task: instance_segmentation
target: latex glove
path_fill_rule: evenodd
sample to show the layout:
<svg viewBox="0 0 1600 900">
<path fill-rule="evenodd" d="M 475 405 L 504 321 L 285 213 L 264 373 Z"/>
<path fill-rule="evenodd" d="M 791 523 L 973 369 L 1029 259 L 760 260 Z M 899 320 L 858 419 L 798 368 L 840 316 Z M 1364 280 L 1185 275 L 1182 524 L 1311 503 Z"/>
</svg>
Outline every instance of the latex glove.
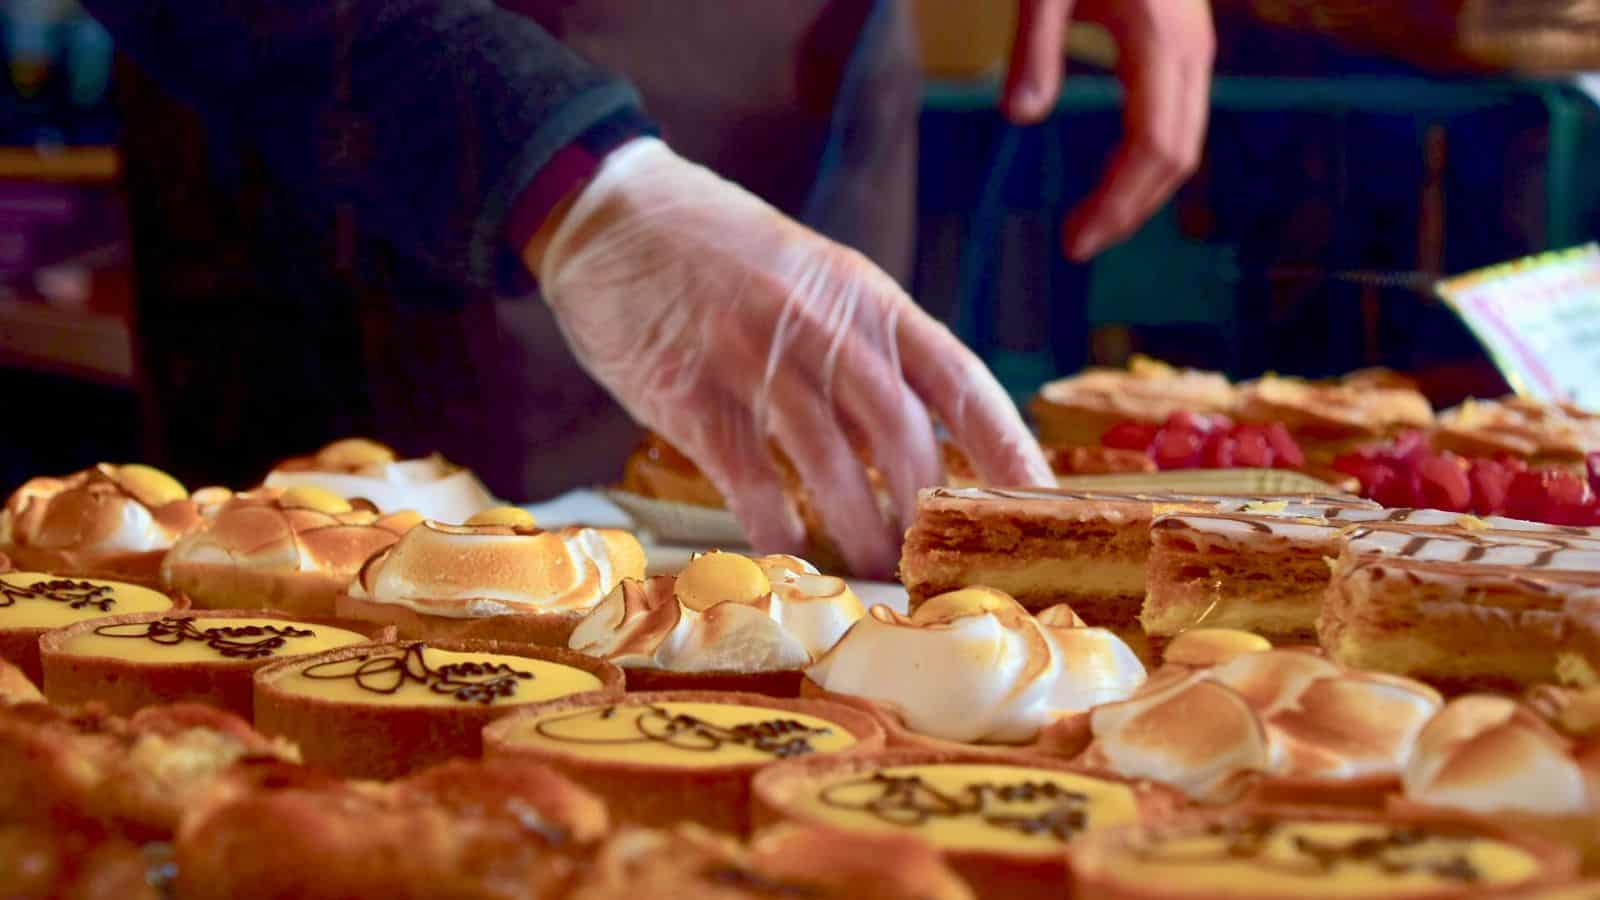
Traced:
<svg viewBox="0 0 1600 900">
<path fill-rule="evenodd" d="M 792 461 L 827 529 L 858 575 L 892 576 L 918 488 L 943 482 L 931 414 L 941 420 L 984 477 L 998 484 L 1051 484 L 1051 470 L 1013 404 L 982 363 L 942 325 L 921 311 L 890 277 L 858 253 L 813 233 L 732 183 L 677 156 L 657 139 L 638 139 L 613 152 L 559 221 L 541 253 L 532 244 L 525 255 L 578 361 L 642 424 L 656 430 L 697 464 L 723 495 L 758 551 L 800 553 L 806 532 L 766 446 L 770 437 Z M 852 445 L 864 445 L 888 485 L 895 509 L 882 512 Z"/>
<path fill-rule="evenodd" d="M 1064 227 L 1063 250 L 1069 257 L 1083 261 L 1127 237 L 1150 218 L 1196 168 L 1201 157 L 1208 118 L 1211 69 L 1215 53 L 1215 32 L 1207 0 L 1021 0 L 1017 30 L 1003 98 L 1005 113 L 1018 123 L 1039 122 L 1052 111 L 1060 91 L 1064 59 L 1064 39 L 1069 20 L 1075 17 L 1105 25 L 1119 46 L 1117 72 L 1126 89 L 1123 137 L 1102 180 L 1088 198 L 1069 214 Z"/>
</svg>

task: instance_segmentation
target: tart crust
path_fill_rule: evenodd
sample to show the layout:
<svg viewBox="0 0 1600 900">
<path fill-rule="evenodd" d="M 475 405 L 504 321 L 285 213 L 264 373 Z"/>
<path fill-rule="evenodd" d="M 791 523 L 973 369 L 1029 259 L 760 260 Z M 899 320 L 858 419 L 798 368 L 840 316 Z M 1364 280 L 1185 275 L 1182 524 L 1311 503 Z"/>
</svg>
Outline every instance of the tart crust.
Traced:
<svg viewBox="0 0 1600 900">
<path fill-rule="evenodd" d="M 569 753 L 512 743 L 507 736 L 517 723 L 509 717 L 486 728 L 483 734 L 485 758 L 519 758 L 544 763 L 605 799 L 617 822 L 652 827 L 668 827 L 686 820 L 717 831 L 743 835 L 750 832 L 750 783 L 754 775 L 773 764 L 763 761 L 701 766 L 670 766 L 611 759 L 590 758 L 577 751 Z M 857 742 L 850 748 L 817 756 L 844 756 L 883 748 L 884 732 L 875 719 L 858 709 L 815 699 L 770 697 L 765 695 L 710 691 L 665 691 L 627 694 L 626 702 L 641 704 L 675 702 L 716 703 L 755 707 L 822 718 L 847 730 Z M 598 705 L 601 701 L 575 696 L 533 706 L 519 713 L 517 718 L 541 716 Z"/>
<path fill-rule="evenodd" d="M 529 644 L 546 647 L 566 648 L 572 632 L 587 614 L 589 610 L 568 610 L 524 613 L 482 617 L 450 617 L 421 613 L 402 605 L 378 602 L 341 593 L 335 604 L 337 616 L 392 626 L 401 639 L 433 641 L 450 640 L 482 640 Z"/>
<path fill-rule="evenodd" d="M 390 705 L 344 702 L 290 692 L 279 687 L 279 682 L 304 668 L 384 652 L 404 652 L 413 642 L 400 641 L 384 644 L 365 644 L 277 662 L 257 670 L 254 677 L 255 724 L 263 733 L 285 737 L 298 744 L 305 762 L 348 777 L 390 779 L 456 757 L 477 757 L 482 753 L 482 729 L 495 720 L 526 708 L 529 704 Z M 598 678 L 602 687 L 566 698 L 577 702 L 600 703 L 623 693 L 623 672 L 609 663 L 571 651 L 516 643 L 489 641 L 428 641 L 427 647 L 453 652 L 520 657 L 563 665 L 587 672 Z"/>
<path fill-rule="evenodd" d="M 974 764 L 1008 766 L 1045 770 L 1128 785 L 1134 793 L 1135 804 L 1141 822 L 1161 821 L 1169 817 L 1184 803 L 1178 793 L 1160 785 L 1135 782 L 1069 765 L 1055 760 L 1023 757 L 1017 754 L 993 753 L 968 748 L 963 751 L 901 750 L 800 759 L 779 764 L 757 775 L 752 786 L 752 812 L 757 828 L 784 822 L 848 832 L 852 830 L 798 808 L 793 798 L 810 786 L 851 774 L 867 774 L 893 767 L 950 764 Z M 973 848 L 938 847 L 946 862 L 983 897 L 1034 898 L 1057 898 L 1066 896 L 1068 870 L 1062 853 L 1035 853 Z"/>
<path fill-rule="evenodd" d="M 1406 891 L 1373 895 L 1384 900 L 1453 900 L 1466 897 L 1503 896 L 1528 888 L 1560 884 L 1574 877 L 1577 857 L 1570 850 L 1510 830 L 1455 816 L 1400 815 L 1313 807 L 1278 806 L 1274 807 L 1237 807 L 1218 812 L 1196 812 L 1153 823 L 1109 830 L 1094 834 L 1069 846 L 1067 852 L 1075 896 L 1111 900 L 1208 900 L 1298 900 L 1318 895 L 1311 893 L 1236 893 L 1224 889 L 1187 891 L 1180 894 L 1121 874 L 1120 857 L 1158 838 L 1199 834 L 1212 827 L 1247 827 L 1256 822 L 1289 821 L 1319 823 L 1367 823 L 1409 828 L 1421 831 L 1488 839 L 1511 845 L 1531 855 L 1539 868 L 1532 878 L 1486 889 L 1474 883 L 1434 890 Z"/>
<path fill-rule="evenodd" d="M 334 627 L 362 634 L 371 642 L 394 641 L 392 627 L 327 617 L 307 616 L 268 610 L 188 610 L 177 616 L 170 613 L 136 613 L 93 619 L 45 632 L 38 640 L 46 695 L 52 703 L 66 705 L 98 701 L 115 714 L 130 714 L 141 708 L 165 703 L 196 702 L 219 707 L 250 721 L 253 717 L 253 673 L 258 669 L 291 656 L 275 656 L 254 660 L 230 660 L 175 662 L 139 662 L 123 658 L 64 652 L 64 645 L 81 634 L 108 625 L 135 625 L 170 618 L 276 620 Z"/>
</svg>

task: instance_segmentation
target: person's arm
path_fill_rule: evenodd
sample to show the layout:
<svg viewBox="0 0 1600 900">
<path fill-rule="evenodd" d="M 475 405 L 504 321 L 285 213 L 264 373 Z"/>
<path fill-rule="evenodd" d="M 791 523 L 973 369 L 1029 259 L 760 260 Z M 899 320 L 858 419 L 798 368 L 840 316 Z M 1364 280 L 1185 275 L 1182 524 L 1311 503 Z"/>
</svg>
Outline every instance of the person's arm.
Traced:
<svg viewBox="0 0 1600 900">
<path fill-rule="evenodd" d="M 351 204 L 367 228 L 470 285 L 492 287 L 499 255 L 520 248 L 520 236 L 510 235 L 514 210 L 536 219 L 551 196 L 558 200 L 586 173 L 581 166 L 536 179 L 567 148 L 594 141 L 597 156 L 620 139 L 652 130 L 629 83 L 577 56 L 530 19 L 481 0 L 88 0 L 84 4 L 111 32 L 121 48 L 177 95 L 194 103 L 204 115 L 258 141 L 277 176 L 319 201 Z"/>
</svg>

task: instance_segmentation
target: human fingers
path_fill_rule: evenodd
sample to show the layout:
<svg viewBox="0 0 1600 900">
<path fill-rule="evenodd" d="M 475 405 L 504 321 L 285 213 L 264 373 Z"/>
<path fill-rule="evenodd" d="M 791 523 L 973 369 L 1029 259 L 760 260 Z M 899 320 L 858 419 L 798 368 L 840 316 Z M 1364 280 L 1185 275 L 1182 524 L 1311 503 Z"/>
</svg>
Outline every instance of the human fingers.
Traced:
<svg viewBox="0 0 1600 900">
<path fill-rule="evenodd" d="M 919 310 L 911 310 L 900 316 L 899 338 L 902 368 L 906 381 L 950 432 L 955 444 L 964 451 L 979 476 L 988 483 L 1009 486 L 1048 486 L 1054 483 L 1054 475 L 1036 439 L 1023 423 L 1019 411 L 983 363 L 942 324 Z"/>
<path fill-rule="evenodd" d="M 1074 259 L 1085 260 L 1130 235 L 1148 219 L 1199 165 L 1209 111 L 1209 85 L 1215 38 L 1206 4 L 1181 0 L 1140 0 L 1110 4 L 1103 20 L 1118 42 L 1121 53 L 1118 69 L 1126 88 L 1123 137 L 1099 186 L 1070 214 L 1064 229 L 1064 251 Z M 1095 12 L 1096 6 L 1090 3 L 1085 12 Z"/>
<path fill-rule="evenodd" d="M 686 427 L 658 426 L 658 432 L 694 462 L 722 496 L 753 547 L 759 552 L 804 555 L 807 542 L 806 529 L 782 476 L 773 461 L 753 417 L 733 397 L 724 395 L 709 405 L 681 409 Z"/>
<path fill-rule="evenodd" d="M 822 525 L 854 573 L 862 577 L 891 578 L 897 568 L 900 546 L 899 534 L 886 521 L 861 464 L 856 457 L 836 415 L 815 385 L 789 374 L 780 374 L 768 385 L 766 404 L 769 420 L 765 426 L 794 467 L 822 521 Z"/>
<path fill-rule="evenodd" d="M 1018 11 L 1018 20 L 1003 95 L 1003 109 L 1008 118 L 1020 124 L 1029 124 L 1040 121 L 1048 115 L 1058 96 L 1063 72 L 1064 38 L 1075 0 L 1021 0 Z"/>
</svg>

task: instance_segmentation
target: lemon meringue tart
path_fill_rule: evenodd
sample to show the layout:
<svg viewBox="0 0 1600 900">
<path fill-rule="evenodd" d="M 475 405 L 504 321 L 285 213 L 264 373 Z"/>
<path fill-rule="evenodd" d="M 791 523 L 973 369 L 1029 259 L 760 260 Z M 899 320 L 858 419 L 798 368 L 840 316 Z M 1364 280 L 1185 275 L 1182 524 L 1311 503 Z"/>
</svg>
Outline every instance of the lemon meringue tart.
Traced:
<svg viewBox="0 0 1600 900">
<path fill-rule="evenodd" d="M 617 821 L 660 828 L 685 820 L 719 831 L 744 835 L 749 829 L 749 780 L 762 769 L 782 759 L 882 749 L 883 731 L 872 717 L 856 709 L 820 700 L 789 699 L 731 692 L 664 691 L 629 694 L 617 699 L 572 698 L 541 704 L 495 722 L 484 730 L 484 750 L 487 757 L 511 757 L 545 763 L 605 799 Z"/>
<path fill-rule="evenodd" d="M 1097 832 L 1067 847 L 1075 896 L 1111 900 L 1293 900 L 1304 898 L 1378 898 L 1385 900 L 1452 900 L 1469 897 L 1500 896 L 1512 890 L 1560 883 L 1573 877 L 1574 856 L 1564 849 L 1488 825 L 1439 818 L 1405 817 L 1312 808 L 1262 807 L 1217 813 L 1185 815 L 1162 823 Z"/>
<path fill-rule="evenodd" d="M 1167 783 L 1199 802 L 1225 804 L 1248 798 L 1253 802 L 1379 808 L 1400 788 L 1400 777 L 1413 753 L 1418 735 L 1443 703 L 1438 693 L 1425 684 L 1394 676 L 1350 670 L 1331 662 L 1311 648 L 1270 648 L 1255 635 L 1218 629 L 1184 633 L 1168 647 L 1169 660 L 1130 698 L 1096 707 L 1088 715 L 1091 743 L 1075 761 L 1086 768 Z"/>
<path fill-rule="evenodd" d="M 891 834 L 917 838 L 935 847 L 980 896 L 1031 898 L 1065 897 L 1067 874 L 1062 850 L 1086 832 L 1166 818 L 1182 801 L 1173 791 L 1095 775 L 1049 760 L 1023 760 L 971 752 L 889 751 L 797 760 L 768 768 L 754 779 L 752 791 L 757 826 L 782 821 L 866 836 Z"/>
<path fill-rule="evenodd" d="M 545 531 L 526 510 L 501 506 L 479 514 L 456 526 L 426 519 L 408 530 L 394 545 L 370 559 L 337 600 L 340 616 L 394 625 L 403 639 L 495 639 L 565 648 L 576 624 L 624 579 L 644 578 L 644 550 L 634 536 L 622 530 L 573 527 Z"/>
<path fill-rule="evenodd" d="M 13 566 L 56 574 L 95 577 L 155 586 L 159 584 L 159 569 L 164 554 L 184 534 L 202 523 L 201 509 L 182 484 L 161 470 L 138 464 L 116 465 L 103 463 L 68 476 L 33 478 L 15 491 L 0 510 L 0 550 L 11 558 Z"/>
<path fill-rule="evenodd" d="M 93 619 L 50 631 L 39 639 L 45 693 L 51 702 L 66 705 L 99 701 L 114 713 L 129 714 L 146 706 L 176 702 L 199 702 L 221 707 L 250 721 L 253 714 L 253 674 L 256 669 L 281 659 L 314 654 L 344 646 L 393 639 L 392 629 L 366 623 L 298 616 L 267 611 L 217 610 L 176 613 L 136 613 Z"/>
<path fill-rule="evenodd" d="M 480 756 L 483 726 L 512 712 L 559 697 L 586 703 L 606 703 L 623 691 L 623 674 L 615 666 L 571 651 L 492 641 L 402 641 L 345 647 L 314 656 L 282 660 L 255 671 L 254 720 L 264 733 L 286 737 L 299 745 L 306 762 L 348 777 L 391 778 L 455 757 Z"/>
<path fill-rule="evenodd" d="M 188 608 L 187 598 L 128 583 L 27 572 L 6 571 L 0 567 L 0 657 L 16 665 L 35 683 L 42 682 L 39 638 L 52 629 L 106 616 L 141 613 L 164 614 Z"/>
<path fill-rule="evenodd" d="M 211 609 L 276 609 L 299 614 L 333 616 L 335 600 L 367 559 L 392 543 L 420 517 L 409 511 L 381 516 L 368 505 L 355 505 L 322 489 L 300 486 L 283 490 L 265 489 L 235 495 L 219 505 L 206 526 L 184 537 L 169 551 L 161 566 L 164 583 L 187 594 L 195 607 Z"/>
<path fill-rule="evenodd" d="M 798 696 L 804 668 L 823 656 L 864 613 L 863 605 L 843 579 L 819 574 L 816 568 L 795 556 L 777 555 L 752 558 L 714 550 L 694 557 L 677 576 L 656 576 L 644 581 L 624 580 L 576 626 L 569 642 L 569 648 L 611 661 L 625 669 L 630 691 L 683 689 L 741 691 L 791 697 Z"/>
<path fill-rule="evenodd" d="M 401 459 L 393 448 L 365 438 L 347 438 L 329 444 L 315 453 L 282 461 L 264 478 L 263 486 L 282 489 L 303 485 L 327 491 L 349 500 L 365 499 L 385 513 L 412 509 L 424 517 L 449 522 L 459 522 L 497 505 L 491 494 L 474 473 L 435 454 L 415 459 Z"/>
<path fill-rule="evenodd" d="M 1108 629 L 1088 627 L 1064 604 L 1032 615 L 1005 592 L 984 588 L 968 588 L 932 597 L 908 617 L 878 605 L 852 627 L 827 654 L 807 669 L 802 694 L 872 706 L 886 726 L 891 746 L 960 749 L 962 744 L 1021 745 L 1035 741 L 1045 728 L 1097 705 L 1127 698 L 1143 683 L 1147 672 L 1130 647 Z"/>
</svg>

